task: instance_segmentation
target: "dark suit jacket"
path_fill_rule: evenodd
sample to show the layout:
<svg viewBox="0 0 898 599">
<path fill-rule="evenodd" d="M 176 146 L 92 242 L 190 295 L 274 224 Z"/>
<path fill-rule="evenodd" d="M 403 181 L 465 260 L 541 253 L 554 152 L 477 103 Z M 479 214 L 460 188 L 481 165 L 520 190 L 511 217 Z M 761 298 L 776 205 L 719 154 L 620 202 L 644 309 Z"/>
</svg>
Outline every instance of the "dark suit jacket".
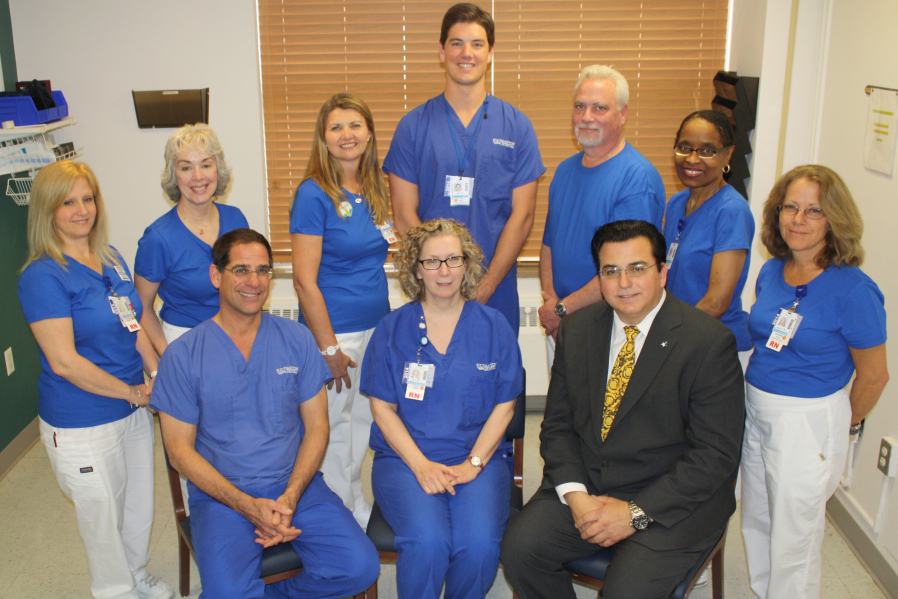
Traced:
<svg viewBox="0 0 898 599">
<path fill-rule="evenodd" d="M 630 539 L 662 550 L 689 546 L 721 530 L 736 507 L 731 477 L 738 466 L 744 423 L 744 383 L 734 335 L 725 325 L 668 294 L 649 332 L 606 441 L 600 439 L 614 311 L 603 301 L 564 318 L 559 333 L 541 436 L 541 453 L 545 461 L 544 478 L 538 498 L 558 500 L 554 487 L 569 482 L 583 483 L 590 493 L 636 502 L 656 523 Z"/>
</svg>

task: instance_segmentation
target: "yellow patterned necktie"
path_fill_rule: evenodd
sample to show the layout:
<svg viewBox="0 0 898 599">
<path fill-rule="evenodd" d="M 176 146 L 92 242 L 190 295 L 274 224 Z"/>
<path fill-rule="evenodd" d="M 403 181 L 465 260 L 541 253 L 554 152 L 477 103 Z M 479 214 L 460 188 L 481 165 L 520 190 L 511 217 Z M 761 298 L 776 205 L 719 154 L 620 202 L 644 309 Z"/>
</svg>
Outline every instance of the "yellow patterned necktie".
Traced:
<svg viewBox="0 0 898 599">
<path fill-rule="evenodd" d="M 639 333 L 639 329 L 635 326 L 625 326 L 624 330 L 627 338 L 617 357 L 607 384 L 604 405 L 603 420 L 601 434 L 603 442 L 606 439 L 620 405 L 621 400 L 627 388 L 635 363 L 635 339 Z"/>
</svg>

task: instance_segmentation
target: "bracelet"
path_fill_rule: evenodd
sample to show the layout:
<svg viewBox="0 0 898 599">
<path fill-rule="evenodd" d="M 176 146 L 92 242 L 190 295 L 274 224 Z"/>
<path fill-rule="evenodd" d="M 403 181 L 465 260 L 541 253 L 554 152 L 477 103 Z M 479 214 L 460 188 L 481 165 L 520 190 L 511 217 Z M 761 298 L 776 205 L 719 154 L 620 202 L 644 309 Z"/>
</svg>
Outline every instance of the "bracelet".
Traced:
<svg viewBox="0 0 898 599">
<path fill-rule="evenodd" d="M 850 428 L 850 435 L 854 435 L 859 434 L 863 427 L 863 421 L 864 423 L 863 419 L 862 421 L 856 424 L 851 425 Z"/>
<path fill-rule="evenodd" d="M 141 393 L 140 389 L 137 387 L 133 387 L 137 392 L 138 396 L 138 400 L 134 402 L 129 401 L 128 399 L 130 405 L 132 409 L 141 407 L 139 405 L 139 401 L 142 396 Z"/>
</svg>

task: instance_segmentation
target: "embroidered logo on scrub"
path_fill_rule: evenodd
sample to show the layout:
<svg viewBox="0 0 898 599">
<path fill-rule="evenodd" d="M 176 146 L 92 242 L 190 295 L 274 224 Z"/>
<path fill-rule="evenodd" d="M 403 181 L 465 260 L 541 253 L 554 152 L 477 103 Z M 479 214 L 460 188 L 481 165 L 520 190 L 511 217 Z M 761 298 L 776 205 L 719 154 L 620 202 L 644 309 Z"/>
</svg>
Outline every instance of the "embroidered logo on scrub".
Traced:
<svg viewBox="0 0 898 599">
<path fill-rule="evenodd" d="M 298 374 L 298 367 L 292 366 L 287 366 L 280 368 L 276 369 L 277 374 L 281 375 L 284 374 Z"/>
<path fill-rule="evenodd" d="M 496 145 L 500 145 L 511 149 L 515 149 L 515 142 L 500 139 L 496 138 L 493 138 L 493 143 Z"/>
<path fill-rule="evenodd" d="M 476 364 L 478 370 L 485 371 L 492 371 L 496 369 L 496 363 L 491 363 L 489 364 Z"/>
</svg>

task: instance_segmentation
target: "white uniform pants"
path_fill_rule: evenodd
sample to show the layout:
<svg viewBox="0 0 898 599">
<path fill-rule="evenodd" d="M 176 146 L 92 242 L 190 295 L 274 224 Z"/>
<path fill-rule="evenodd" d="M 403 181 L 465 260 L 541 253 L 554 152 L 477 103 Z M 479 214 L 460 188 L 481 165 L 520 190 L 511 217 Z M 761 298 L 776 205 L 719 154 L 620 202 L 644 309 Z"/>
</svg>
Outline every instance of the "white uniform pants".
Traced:
<svg viewBox="0 0 898 599">
<path fill-rule="evenodd" d="M 351 389 L 344 384 L 341 393 L 336 393 L 336 384 L 327 392 L 330 429 L 330 439 L 321 468 L 325 482 L 341 499 L 362 527 L 366 529 L 371 509 L 362 492 L 361 477 L 362 463 L 368 450 L 370 431 L 373 420 L 369 399 L 359 392 L 360 376 L 364 354 L 374 329 L 353 333 L 337 334 L 336 339 L 343 353 L 350 357 L 359 366 L 347 369 L 352 382 Z"/>
<path fill-rule="evenodd" d="M 161 327 L 167 343 L 170 344 L 192 328 L 187 327 L 182 327 L 170 324 L 160 319 Z M 183 501 L 184 503 L 185 515 L 190 516 L 189 502 L 188 500 L 189 494 L 187 484 L 187 480 L 183 475 L 179 475 Z"/>
<path fill-rule="evenodd" d="M 742 527 L 752 592 L 761 599 L 815 599 L 819 597 L 821 578 L 821 549 L 824 531 L 826 502 L 836 489 L 847 459 L 851 410 L 847 392 L 843 390 L 824 398 L 800 398 L 770 394 L 747 384 L 746 423 L 741 466 L 742 488 Z"/>
<path fill-rule="evenodd" d="M 39 423 L 41 438 L 60 487 L 75 506 L 78 527 L 87 553 L 92 595 L 98 599 L 138 599 L 133 573 L 146 565 L 154 510 L 153 430 L 152 415 L 141 407 L 124 419 L 98 426 L 81 428 L 55 428 L 41 419 Z"/>
</svg>

